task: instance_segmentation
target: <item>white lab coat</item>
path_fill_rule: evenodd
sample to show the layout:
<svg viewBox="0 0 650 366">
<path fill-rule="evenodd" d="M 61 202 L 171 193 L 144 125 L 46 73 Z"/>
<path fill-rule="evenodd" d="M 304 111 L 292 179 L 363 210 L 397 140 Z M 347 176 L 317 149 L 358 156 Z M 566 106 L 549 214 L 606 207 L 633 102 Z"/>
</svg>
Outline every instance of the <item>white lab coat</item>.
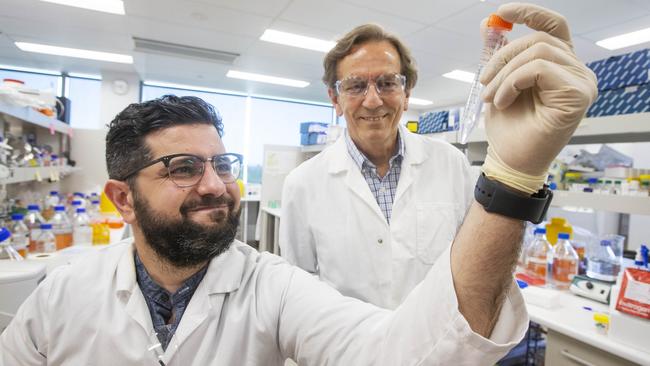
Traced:
<svg viewBox="0 0 650 366">
<path fill-rule="evenodd" d="M 296 359 L 301 366 L 336 365 L 372 366 L 421 365 L 492 365 L 522 338 L 527 328 L 527 315 L 521 294 L 515 285 L 510 289 L 495 329 L 489 340 L 473 333 L 458 310 L 451 277 L 449 252 L 445 253 L 422 285 L 394 312 L 343 296 L 316 278 L 269 253 L 260 253 L 236 240 L 229 250 L 211 261 L 207 273 L 196 290 L 162 359 L 167 366 L 206 365 L 246 366 L 261 365 L 282 365 L 285 357 Z M 139 365 L 158 365 L 156 357 L 148 348 L 157 341 L 151 332 L 152 324 L 146 303 L 136 281 L 132 244 L 128 241 L 100 251 L 71 265 L 60 268 L 45 280 L 25 302 L 0 338 L 0 364 L 5 366 L 54 365 Z"/>
<path fill-rule="evenodd" d="M 423 278 L 441 253 L 450 246 L 473 198 L 472 193 L 477 178 L 470 171 L 467 159 L 460 151 L 448 143 L 412 133 L 400 125 L 400 132 L 406 147 L 389 226 L 360 170 L 348 153 L 344 135 L 335 144 L 293 170 L 285 179 L 283 191 L 279 242 L 282 256 L 291 263 L 315 274 L 347 296 L 355 297 L 382 307 L 392 309 L 398 306 L 408 294 Z"/>
</svg>

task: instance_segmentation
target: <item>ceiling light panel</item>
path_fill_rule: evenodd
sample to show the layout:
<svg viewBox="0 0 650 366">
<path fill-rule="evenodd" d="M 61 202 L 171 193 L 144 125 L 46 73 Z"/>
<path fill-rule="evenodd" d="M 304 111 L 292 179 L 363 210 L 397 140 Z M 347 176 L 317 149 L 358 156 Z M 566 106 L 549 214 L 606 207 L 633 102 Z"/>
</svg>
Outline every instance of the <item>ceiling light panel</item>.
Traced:
<svg viewBox="0 0 650 366">
<path fill-rule="evenodd" d="M 303 88 L 309 85 L 309 82 L 272 76 L 260 74 L 230 70 L 229 70 L 226 76 L 232 78 L 241 79 L 260 82 L 294 87 Z"/>
<path fill-rule="evenodd" d="M 102 61 L 119 63 L 132 64 L 133 60 L 132 56 L 98 51 L 70 48 L 23 42 L 15 42 L 16 46 L 23 51 L 61 56 L 95 60 Z"/>
<path fill-rule="evenodd" d="M 306 49 L 322 52 L 326 53 L 335 46 L 335 42 L 323 40 L 319 39 L 275 30 L 271 29 L 267 29 L 260 38 L 260 40 L 280 44 Z"/>
<path fill-rule="evenodd" d="M 469 72 L 457 69 L 450 72 L 443 74 L 442 76 L 447 78 L 461 81 L 469 83 L 473 83 L 476 74 Z"/>
<path fill-rule="evenodd" d="M 632 46 L 643 43 L 650 42 L 650 28 L 646 28 L 640 30 L 601 40 L 595 43 L 599 46 L 605 48 L 609 50 L 615 50 Z"/>
<path fill-rule="evenodd" d="M 90 10 L 115 14 L 121 15 L 125 15 L 124 4 L 122 0 L 40 0 L 40 1 L 85 9 Z"/>
</svg>

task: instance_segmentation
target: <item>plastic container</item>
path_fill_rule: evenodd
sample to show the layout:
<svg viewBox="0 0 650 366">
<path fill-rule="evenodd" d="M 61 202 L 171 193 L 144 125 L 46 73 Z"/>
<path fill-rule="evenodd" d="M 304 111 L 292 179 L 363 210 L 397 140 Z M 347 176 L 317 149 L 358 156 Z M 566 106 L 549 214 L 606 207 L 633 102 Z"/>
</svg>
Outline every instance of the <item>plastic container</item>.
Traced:
<svg viewBox="0 0 650 366">
<path fill-rule="evenodd" d="M 484 68 L 497 50 L 501 48 L 507 42 L 506 35 L 513 27 L 512 23 L 507 22 L 495 14 L 491 14 L 488 20 L 487 27 L 487 32 L 478 68 L 476 72 L 464 110 L 459 129 L 460 135 L 460 142 L 465 145 L 470 133 L 475 128 L 478 123 L 483 106 L 483 102 L 481 96 L 484 86 L 479 81 Z"/>
<path fill-rule="evenodd" d="M 3 227 L 0 230 L 0 259 L 7 259 L 15 261 L 22 261 L 24 258 L 13 246 L 10 239 L 11 235 L 10 231 L 7 228 Z"/>
<path fill-rule="evenodd" d="M 29 231 L 28 227 L 24 224 L 24 214 L 14 214 L 11 216 L 12 220 L 12 224 L 10 229 L 11 233 L 11 245 L 23 258 L 27 256 L 29 243 Z"/>
<path fill-rule="evenodd" d="M 40 229 L 41 232 L 39 236 L 36 241 L 36 253 L 54 253 L 57 249 L 56 237 L 52 230 L 53 225 L 48 223 L 46 224 L 41 224 Z"/>
<path fill-rule="evenodd" d="M 55 213 L 51 221 L 52 227 L 53 232 L 56 238 L 56 249 L 59 250 L 63 249 L 72 245 L 72 225 L 65 211 L 65 206 L 60 205 L 55 207 Z"/>
<path fill-rule="evenodd" d="M 578 265 L 579 259 L 577 254 L 571 245 L 568 233 L 559 233 L 557 242 L 554 248 L 553 262 L 552 267 L 552 273 L 553 287 L 557 289 L 564 290 L 568 289 L 574 276 L 578 274 Z"/>
<path fill-rule="evenodd" d="M 78 208 L 75 216 L 73 222 L 73 241 L 74 245 L 79 245 L 88 246 L 92 245 L 93 241 L 93 228 L 91 225 L 91 221 L 89 216 L 86 212 L 86 208 Z"/>
<path fill-rule="evenodd" d="M 73 197 L 73 201 L 80 201 L 80 207 L 87 208 L 87 202 L 85 198 L 85 195 L 81 192 L 75 192 Z"/>
<path fill-rule="evenodd" d="M 37 238 L 40 236 L 40 230 L 41 224 L 46 223 L 46 220 L 42 216 L 40 212 L 39 206 L 31 203 L 28 207 L 28 211 L 24 219 L 25 223 L 28 228 L 30 232 L 30 242 L 28 248 L 30 252 L 36 251 L 36 246 L 35 248 Z"/>
<path fill-rule="evenodd" d="M 543 280 L 545 285 L 549 285 L 551 282 L 551 272 L 554 252 L 552 247 L 545 236 L 546 230 L 543 228 L 539 228 L 535 230 L 535 237 L 527 251 L 526 258 L 526 272 L 530 275 L 539 279 Z"/>
<path fill-rule="evenodd" d="M 587 265 L 586 276 L 603 281 L 615 282 L 621 267 L 621 258 L 622 246 L 624 241 L 624 237 L 616 235 L 611 235 L 603 238 L 596 244 L 590 245 L 587 252 Z"/>
<path fill-rule="evenodd" d="M 551 218 L 551 222 L 546 225 L 546 236 L 548 241 L 553 245 L 557 244 L 558 238 L 558 233 L 568 233 L 571 238 L 573 234 L 573 229 L 571 225 L 563 218 L 553 217 L 555 218 Z"/>
</svg>

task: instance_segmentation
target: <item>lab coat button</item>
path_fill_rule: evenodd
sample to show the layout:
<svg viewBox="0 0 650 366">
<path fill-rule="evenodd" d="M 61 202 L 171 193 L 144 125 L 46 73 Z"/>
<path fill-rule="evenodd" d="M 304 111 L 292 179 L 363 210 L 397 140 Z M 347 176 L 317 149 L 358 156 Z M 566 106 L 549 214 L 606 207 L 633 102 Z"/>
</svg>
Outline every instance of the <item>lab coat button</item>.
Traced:
<svg viewBox="0 0 650 366">
<path fill-rule="evenodd" d="M 380 240 L 379 238 L 377 242 L 379 243 L 377 244 L 382 244 L 383 242 L 384 241 L 380 238 Z"/>
</svg>

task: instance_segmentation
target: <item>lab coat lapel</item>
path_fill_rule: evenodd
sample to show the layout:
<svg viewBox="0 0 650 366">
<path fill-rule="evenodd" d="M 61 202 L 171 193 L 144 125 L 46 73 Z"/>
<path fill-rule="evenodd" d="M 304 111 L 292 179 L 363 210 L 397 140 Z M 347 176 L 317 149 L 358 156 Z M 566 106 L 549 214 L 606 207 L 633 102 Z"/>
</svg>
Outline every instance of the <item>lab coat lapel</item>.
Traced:
<svg viewBox="0 0 650 366">
<path fill-rule="evenodd" d="M 209 263 L 207 272 L 192 297 L 183 315 L 176 331 L 165 353 L 165 359 L 171 360 L 176 351 L 209 316 L 216 316 L 216 322 L 220 321 L 219 317 L 222 313 L 222 308 L 227 294 L 237 290 L 240 286 L 245 264 L 245 257 L 237 248 L 241 243 L 235 240 L 229 249 Z"/>
<path fill-rule="evenodd" d="M 116 295 L 125 305 L 125 310 L 127 314 L 141 326 L 147 335 L 151 335 L 153 330 L 153 326 L 150 314 L 144 297 L 137 283 L 134 257 L 133 244 L 130 250 L 124 251 L 118 263 L 116 270 Z"/>
<path fill-rule="evenodd" d="M 428 156 L 419 137 L 415 135 L 400 124 L 400 133 L 405 146 L 404 160 L 402 162 L 401 170 L 395 198 L 393 205 L 394 209 L 396 207 L 396 203 L 400 201 L 401 197 L 410 189 L 414 181 L 417 180 L 421 170 L 421 166 Z"/>
<path fill-rule="evenodd" d="M 360 170 L 352 158 L 349 154 L 345 140 L 345 136 L 341 136 L 336 142 L 331 151 L 332 156 L 328 170 L 330 174 L 346 174 L 343 178 L 347 187 L 364 202 L 368 205 L 369 208 L 385 222 L 385 218 L 378 205 L 375 198 L 372 194 L 369 187 Z"/>
</svg>

